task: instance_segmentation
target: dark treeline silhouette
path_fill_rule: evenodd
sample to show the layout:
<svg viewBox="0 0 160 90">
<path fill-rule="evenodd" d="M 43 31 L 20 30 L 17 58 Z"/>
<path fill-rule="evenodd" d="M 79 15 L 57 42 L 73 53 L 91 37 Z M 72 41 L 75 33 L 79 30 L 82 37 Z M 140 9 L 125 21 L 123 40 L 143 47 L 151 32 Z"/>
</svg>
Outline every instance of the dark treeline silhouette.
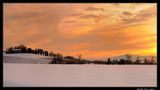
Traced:
<svg viewBox="0 0 160 90">
<path fill-rule="evenodd" d="M 131 58 L 132 56 L 128 54 L 126 54 L 126 59 L 119 59 L 121 60 L 114 59 L 112 60 L 109 58 L 105 60 L 91 60 L 93 61 L 89 60 L 80 58 L 83 56 L 81 54 L 77 55 L 77 58 L 76 58 L 72 56 L 63 56 L 63 55 L 59 53 L 49 52 L 45 50 L 38 48 L 33 49 L 31 48 L 27 48 L 26 46 L 22 45 L 17 45 L 19 46 L 11 47 L 7 48 L 6 53 L 7 54 L 25 53 L 30 53 L 39 55 L 48 56 L 53 58 L 51 62 L 48 63 L 51 64 L 100 64 L 107 65 L 105 64 L 118 65 L 132 64 L 145 65 L 156 64 L 153 56 L 152 55 L 151 59 L 149 59 L 145 58 L 143 63 L 142 60 L 139 59 L 139 55 L 136 60 L 132 61 L 134 60 L 131 60 Z"/>
<path fill-rule="evenodd" d="M 63 57 L 54 57 L 53 60 L 48 64 L 88 64 L 91 62 L 88 60 L 83 59 L 72 57 L 74 56 L 67 56 Z"/>
<path fill-rule="evenodd" d="M 13 47 L 12 46 L 6 49 L 6 54 L 10 54 L 23 53 L 30 53 L 40 55 L 48 56 L 48 51 L 46 51 L 42 49 L 36 48 L 37 49 L 28 48 L 25 46 L 21 44 L 22 45 L 20 45 Z"/>
<path fill-rule="evenodd" d="M 144 62 L 140 62 L 141 60 L 136 61 L 138 60 L 133 61 L 122 59 L 119 60 L 119 61 L 116 59 L 115 59 L 111 61 L 110 59 L 106 60 L 101 61 L 103 60 L 99 60 L 91 61 L 91 62 L 95 64 L 107 64 L 116 65 L 116 64 L 120 65 L 124 65 L 127 64 L 125 65 L 131 64 L 129 65 L 136 64 L 143 65 L 156 64 L 154 61 L 149 60 L 148 61 L 146 57 Z"/>
<path fill-rule="evenodd" d="M 151 65 L 155 64 L 154 65 L 156 64 L 154 58 L 149 59 L 145 58 L 144 61 L 145 62 L 140 62 L 143 61 L 138 58 L 140 57 L 137 57 L 137 60 L 133 61 L 132 62 L 131 57 L 130 55 L 128 60 L 128 55 L 126 55 L 126 59 L 119 59 L 121 60 L 113 59 L 112 61 L 109 57 L 107 60 L 91 60 L 93 61 L 84 59 L 80 59 L 78 58 L 80 57 L 76 58 L 72 56 L 58 57 L 54 57 L 53 60 L 48 64 L 101 64 L 106 65 L 104 64 L 119 65 L 126 65 L 124 64 L 129 65 L 137 64 L 140 65 Z"/>
</svg>

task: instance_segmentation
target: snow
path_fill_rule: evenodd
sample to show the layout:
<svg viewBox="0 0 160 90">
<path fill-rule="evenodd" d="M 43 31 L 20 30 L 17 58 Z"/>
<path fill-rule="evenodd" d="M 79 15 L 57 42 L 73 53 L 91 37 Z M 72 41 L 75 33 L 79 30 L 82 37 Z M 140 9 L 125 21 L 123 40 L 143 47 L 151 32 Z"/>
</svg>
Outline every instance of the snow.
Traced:
<svg viewBox="0 0 160 90">
<path fill-rule="evenodd" d="M 3 54 L 3 62 L 6 63 L 23 63 L 38 64 L 45 64 L 49 63 L 52 59 L 51 57 L 39 55 L 26 53 L 20 53 L 16 54 Z"/>
<path fill-rule="evenodd" d="M 157 70 L 156 65 L 92 65 L 87 64 L 83 65 L 71 65 L 51 64 L 31 64 L 3 63 L 3 86 L 6 87 L 156 87 L 157 83 L 156 84 L 157 76 Z"/>
</svg>

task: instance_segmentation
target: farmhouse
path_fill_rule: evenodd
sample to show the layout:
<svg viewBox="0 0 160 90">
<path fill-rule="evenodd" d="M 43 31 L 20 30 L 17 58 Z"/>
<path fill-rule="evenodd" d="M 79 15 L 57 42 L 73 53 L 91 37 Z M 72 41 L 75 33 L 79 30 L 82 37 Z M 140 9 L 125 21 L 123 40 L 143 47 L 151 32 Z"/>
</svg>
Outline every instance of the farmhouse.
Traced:
<svg viewBox="0 0 160 90">
<path fill-rule="evenodd" d="M 12 52 L 17 53 L 21 53 L 21 49 L 13 49 L 15 48 L 11 49 Z"/>
</svg>

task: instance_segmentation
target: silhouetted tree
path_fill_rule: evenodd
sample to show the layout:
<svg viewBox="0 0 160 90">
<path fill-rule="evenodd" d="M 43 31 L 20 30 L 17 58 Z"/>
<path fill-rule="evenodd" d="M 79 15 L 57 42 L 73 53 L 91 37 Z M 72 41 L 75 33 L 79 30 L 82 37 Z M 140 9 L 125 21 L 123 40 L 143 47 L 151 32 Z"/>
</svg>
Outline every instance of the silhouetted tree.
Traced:
<svg viewBox="0 0 160 90">
<path fill-rule="evenodd" d="M 22 44 L 20 45 L 15 48 L 20 49 L 21 49 L 22 54 L 23 53 L 26 53 L 27 51 L 27 47 Z"/>
<path fill-rule="evenodd" d="M 110 58 L 108 58 L 107 64 L 111 64 L 112 63 Z"/>
<path fill-rule="evenodd" d="M 66 56 L 65 55 L 64 60 L 74 60 L 74 57 L 72 56 Z"/>
<path fill-rule="evenodd" d="M 150 64 L 154 64 L 155 60 L 154 61 L 154 56 L 151 56 L 151 59 Z"/>
<path fill-rule="evenodd" d="M 48 56 L 48 51 L 44 51 L 45 56 Z"/>
<path fill-rule="evenodd" d="M 137 56 L 137 58 L 135 62 L 135 64 L 140 64 L 141 60 L 140 61 L 139 56 Z"/>
<path fill-rule="evenodd" d="M 117 59 L 114 59 L 112 63 L 115 64 L 117 64 Z"/>
<path fill-rule="evenodd" d="M 27 53 L 33 53 L 33 50 L 30 48 L 28 48 L 27 51 Z"/>
<path fill-rule="evenodd" d="M 13 53 L 12 50 L 12 46 L 8 48 L 7 47 L 6 52 L 7 54 L 12 53 Z"/>
<path fill-rule="evenodd" d="M 81 60 L 82 55 L 80 54 L 76 55 L 78 56 L 78 60 Z"/>
<path fill-rule="evenodd" d="M 126 58 L 127 60 L 131 60 L 131 56 L 132 57 L 130 54 L 126 54 Z"/>
<path fill-rule="evenodd" d="M 49 52 L 49 56 L 52 57 L 53 52 L 51 52 L 53 51 Z"/>
<path fill-rule="evenodd" d="M 144 64 L 149 64 L 148 60 L 147 59 L 146 57 L 144 60 Z"/>
<path fill-rule="evenodd" d="M 38 54 L 38 51 L 35 47 L 34 53 L 37 54 Z"/>
<path fill-rule="evenodd" d="M 57 53 L 56 56 L 56 58 L 62 59 L 63 57 L 63 55 L 59 53 Z"/>
<path fill-rule="evenodd" d="M 38 49 L 37 53 L 38 51 L 38 55 L 43 55 L 43 51 L 45 50 L 42 49 Z"/>
<path fill-rule="evenodd" d="M 125 60 L 123 59 L 119 59 L 121 60 L 117 63 L 120 64 L 125 64 Z"/>
</svg>

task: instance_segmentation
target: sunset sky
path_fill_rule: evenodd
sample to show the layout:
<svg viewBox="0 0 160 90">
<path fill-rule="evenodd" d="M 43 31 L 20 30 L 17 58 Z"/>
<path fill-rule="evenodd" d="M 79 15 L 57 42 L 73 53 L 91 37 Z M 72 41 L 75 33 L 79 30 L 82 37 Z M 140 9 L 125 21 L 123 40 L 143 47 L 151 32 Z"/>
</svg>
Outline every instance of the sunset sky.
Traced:
<svg viewBox="0 0 160 90">
<path fill-rule="evenodd" d="M 127 54 L 127 53 L 137 55 L 152 55 L 156 56 L 157 50 L 157 4 L 153 3 L 108 3 L 76 3 L 44 3 L 46 4 L 34 3 L 27 4 L 19 3 L 4 3 L 3 6 L 3 43 L 4 49 L 9 48 L 7 47 L 23 44 L 29 47 L 34 48 L 41 48 L 45 50 L 52 51 L 56 53 L 60 53 L 64 55 L 68 55 L 75 56 L 78 54 L 82 54 L 82 58 L 102 58 L 120 55 Z"/>
</svg>

